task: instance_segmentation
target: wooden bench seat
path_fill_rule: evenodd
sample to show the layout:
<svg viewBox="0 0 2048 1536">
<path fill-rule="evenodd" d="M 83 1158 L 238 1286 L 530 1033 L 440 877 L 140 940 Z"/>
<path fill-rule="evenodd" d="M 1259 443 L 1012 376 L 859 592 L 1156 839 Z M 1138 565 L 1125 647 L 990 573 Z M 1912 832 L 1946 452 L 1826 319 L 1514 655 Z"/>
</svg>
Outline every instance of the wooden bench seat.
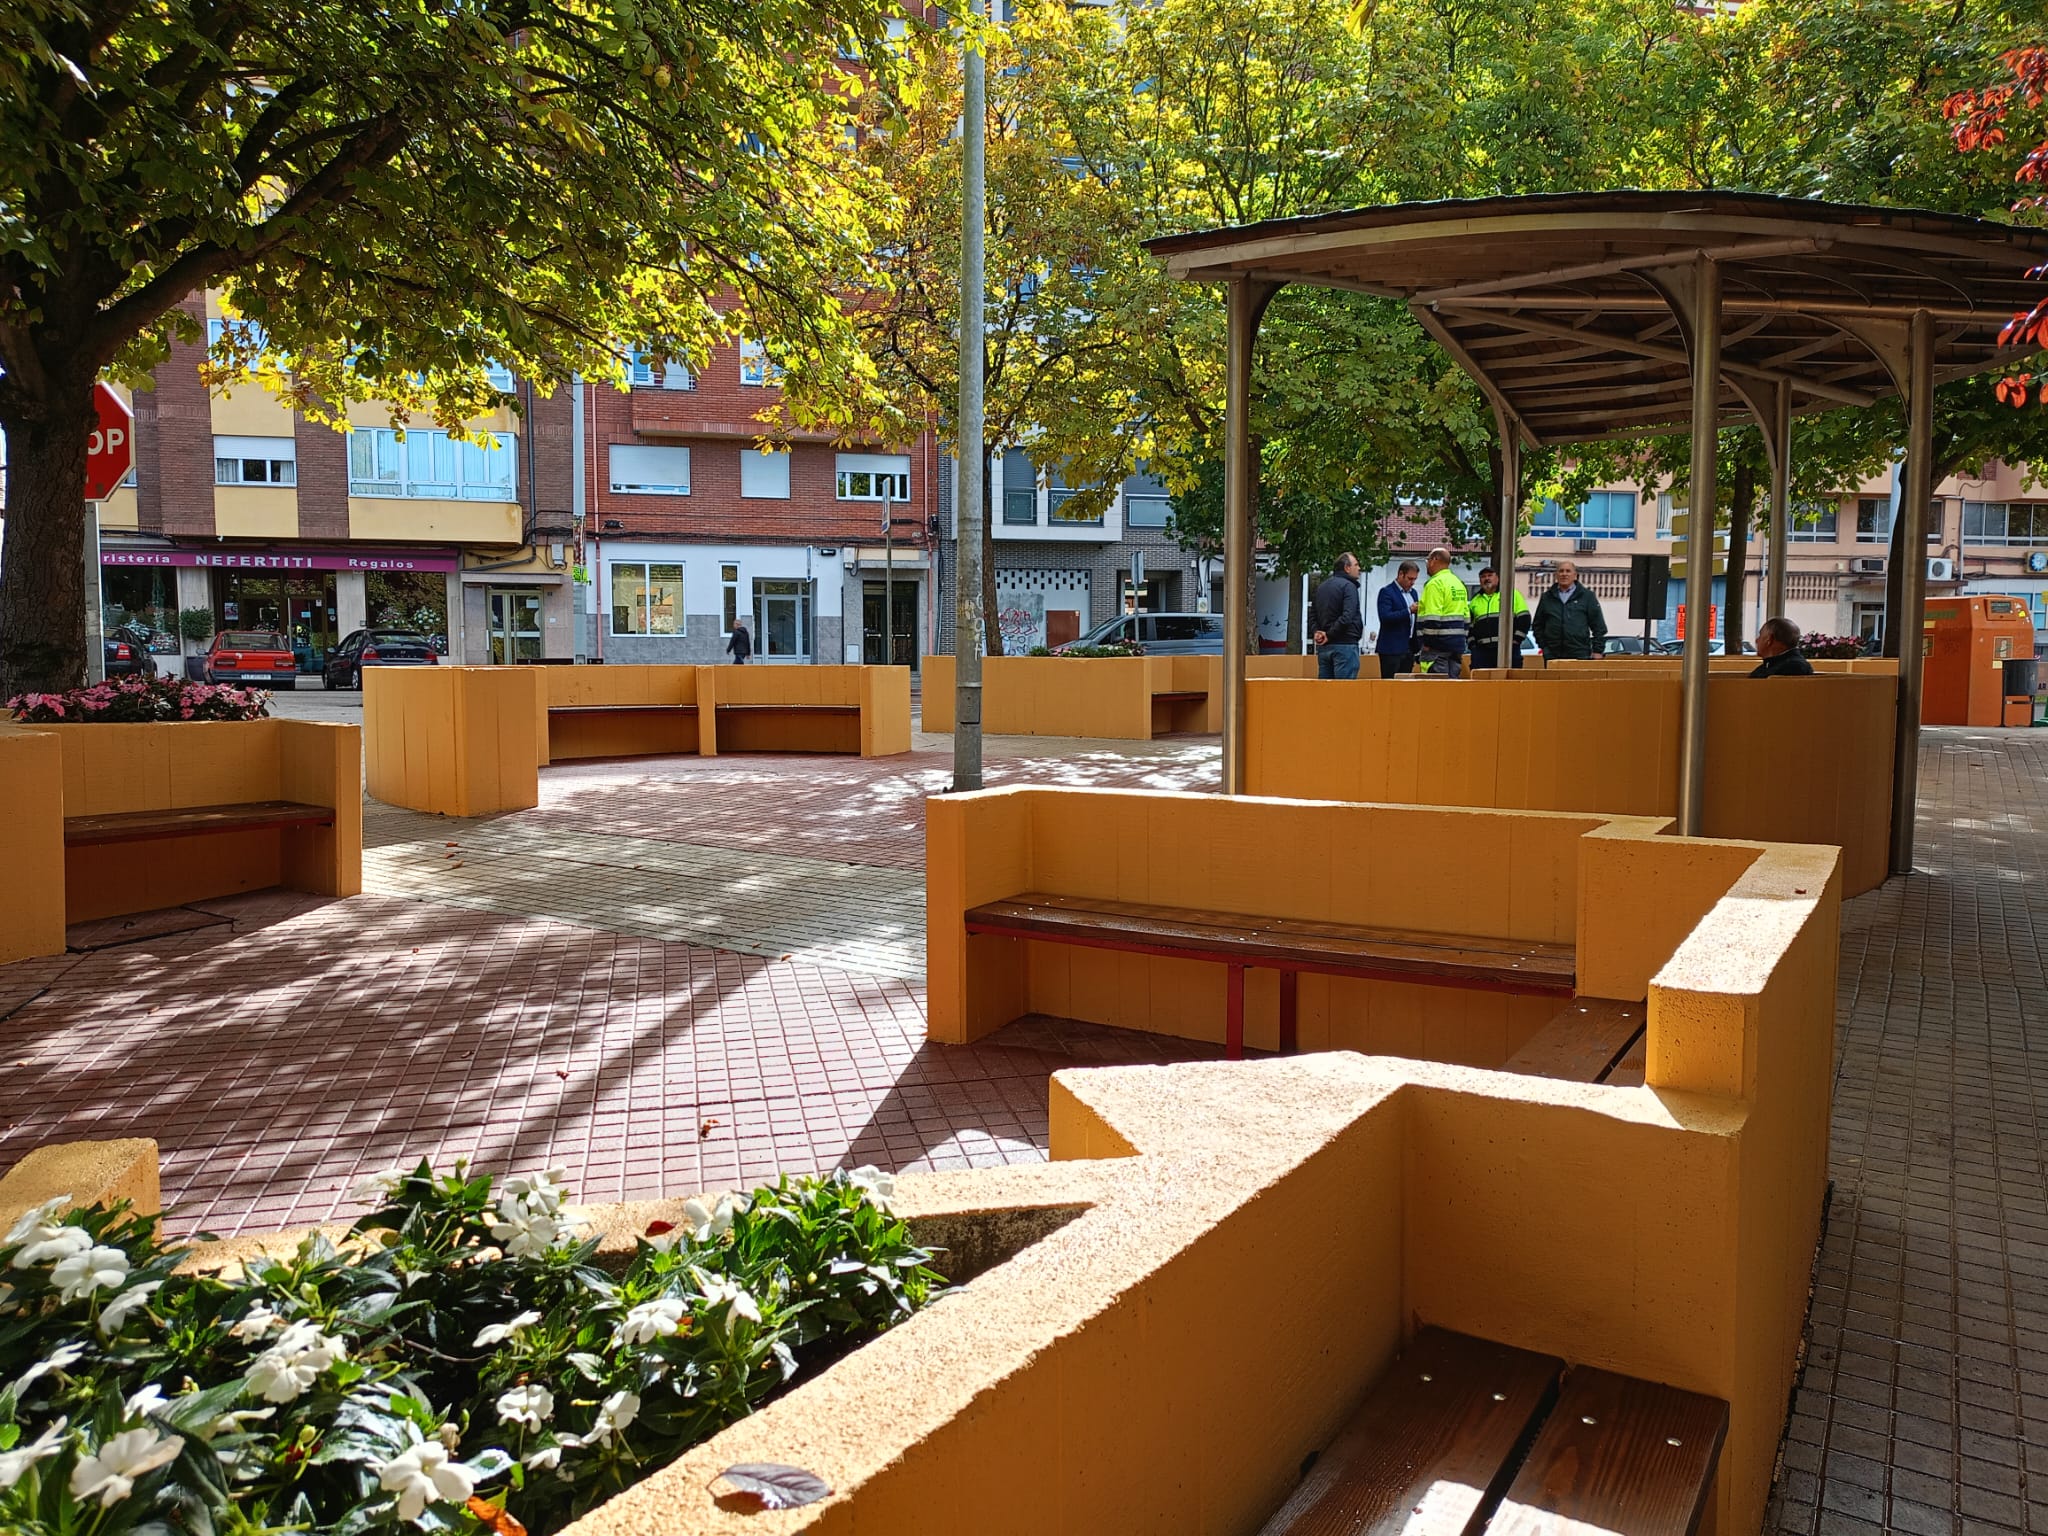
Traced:
<svg viewBox="0 0 2048 1536">
<path fill-rule="evenodd" d="M 574 705 L 552 705 L 548 707 L 548 715 L 586 716 L 651 713 L 697 713 L 699 707 L 694 703 L 634 703 L 628 704 Z"/>
<path fill-rule="evenodd" d="M 848 705 L 805 703 L 720 703 L 715 705 L 717 712 L 762 715 L 790 715 L 815 714 L 859 716 L 859 705 Z"/>
<path fill-rule="evenodd" d="M 1206 702 L 1208 695 L 1205 690 L 1184 690 L 1182 691 L 1156 691 L 1151 694 L 1151 698 L 1154 703 L 1195 703 Z"/>
<path fill-rule="evenodd" d="M 1311 1465 L 1293 1494 L 1260 1531 L 1263 1536 L 1521 1536 L 1601 1529 L 1623 1536 L 1691 1536 L 1703 1514 L 1727 1426 L 1727 1405 L 1717 1399 L 1585 1367 L 1569 1371 L 1559 1359 L 1435 1328 L 1423 1328 L 1369 1392 L 1359 1410 Z"/>
<path fill-rule="evenodd" d="M 1641 1086 L 1647 1004 L 1578 996 L 1548 1022 L 1505 1065 L 1505 1070 L 1532 1076 L 1623 1086 Z M 1628 1081 L 1625 1070 L 1633 1060 L 1633 1081 Z"/>
<path fill-rule="evenodd" d="M 336 812 L 330 807 L 279 800 L 247 803 L 76 816 L 64 818 L 64 842 L 69 847 L 94 846 L 218 833 L 310 826 L 332 827 Z"/>
<path fill-rule="evenodd" d="M 1410 931 L 1069 897 L 1044 893 L 1029 893 L 971 908 L 965 915 L 966 932 L 1221 963 L 1227 974 L 1227 1054 L 1240 1058 L 1243 1044 L 1243 973 L 1247 967 L 1280 972 L 1280 1046 L 1283 1052 L 1296 1048 L 1296 979 L 1301 972 L 1537 995 L 1572 996 L 1577 960 L 1572 946 Z"/>
</svg>

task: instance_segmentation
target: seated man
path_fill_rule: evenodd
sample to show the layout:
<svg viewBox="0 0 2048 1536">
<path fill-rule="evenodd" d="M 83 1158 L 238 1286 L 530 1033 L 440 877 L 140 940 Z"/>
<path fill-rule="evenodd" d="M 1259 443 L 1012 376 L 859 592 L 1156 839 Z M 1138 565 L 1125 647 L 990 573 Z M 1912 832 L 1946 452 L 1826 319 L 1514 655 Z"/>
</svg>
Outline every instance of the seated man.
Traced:
<svg viewBox="0 0 2048 1536">
<path fill-rule="evenodd" d="M 1799 649 L 1801 631 L 1786 618 L 1776 617 L 1767 620 L 1760 626 L 1755 649 L 1761 663 L 1748 675 L 1754 678 L 1814 675 L 1814 669 Z"/>
</svg>

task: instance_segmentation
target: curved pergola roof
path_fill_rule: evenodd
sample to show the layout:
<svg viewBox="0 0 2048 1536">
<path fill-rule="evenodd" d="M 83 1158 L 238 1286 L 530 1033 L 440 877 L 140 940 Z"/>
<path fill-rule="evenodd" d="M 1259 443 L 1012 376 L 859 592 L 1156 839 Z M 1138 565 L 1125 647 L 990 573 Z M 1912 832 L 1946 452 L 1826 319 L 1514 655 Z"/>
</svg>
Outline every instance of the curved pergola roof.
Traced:
<svg viewBox="0 0 2048 1536">
<path fill-rule="evenodd" d="M 2001 328 L 2044 293 L 2028 271 L 2048 260 L 2048 231 L 1938 213 L 1829 203 L 1752 193 L 1622 191 L 1551 194 L 1391 205 L 1159 238 L 1146 243 L 1177 278 L 1334 286 L 1400 300 L 1539 444 L 1584 441 L 1691 425 L 1691 375 L 1683 323 L 1669 297 L 1702 255 L 1720 267 L 1723 320 L 1718 415 L 1728 425 L 1761 414 L 1780 382 L 1789 386 L 1794 413 L 1867 403 L 1897 392 L 1899 335 L 1910 316 L 1924 310 L 1934 321 L 1934 378 L 1947 381 L 1999 365 Z"/>
</svg>

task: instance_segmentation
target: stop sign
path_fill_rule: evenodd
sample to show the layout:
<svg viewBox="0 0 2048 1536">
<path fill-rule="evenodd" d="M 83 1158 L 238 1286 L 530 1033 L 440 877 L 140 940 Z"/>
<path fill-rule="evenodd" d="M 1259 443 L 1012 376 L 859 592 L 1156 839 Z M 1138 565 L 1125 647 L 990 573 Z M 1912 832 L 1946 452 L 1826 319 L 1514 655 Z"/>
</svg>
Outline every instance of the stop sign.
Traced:
<svg viewBox="0 0 2048 1536">
<path fill-rule="evenodd" d="M 132 412 L 110 385 L 102 381 L 95 384 L 94 399 L 96 423 L 89 445 L 85 491 L 86 500 L 105 500 L 128 474 L 134 463 L 133 448 Z"/>
</svg>

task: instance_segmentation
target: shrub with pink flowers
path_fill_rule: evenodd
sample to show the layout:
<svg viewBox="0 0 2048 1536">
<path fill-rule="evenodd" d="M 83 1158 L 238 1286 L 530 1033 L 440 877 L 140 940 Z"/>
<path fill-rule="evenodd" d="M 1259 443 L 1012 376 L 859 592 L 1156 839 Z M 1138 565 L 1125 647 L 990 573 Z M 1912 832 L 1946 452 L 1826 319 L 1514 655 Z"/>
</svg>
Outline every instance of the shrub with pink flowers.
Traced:
<svg viewBox="0 0 2048 1536">
<path fill-rule="evenodd" d="M 1853 636 L 1835 636 L 1813 633 L 1802 636 L 1800 648 L 1807 657 L 1818 659 L 1857 659 L 1868 653 L 1866 640 Z"/>
<path fill-rule="evenodd" d="M 245 721 L 266 717 L 270 695 L 267 691 L 191 681 L 182 678 L 125 676 L 58 693 L 24 693 L 7 700 L 6 707 L 18 722 L 35 724 L 206 721 Z"/>
</svg>

